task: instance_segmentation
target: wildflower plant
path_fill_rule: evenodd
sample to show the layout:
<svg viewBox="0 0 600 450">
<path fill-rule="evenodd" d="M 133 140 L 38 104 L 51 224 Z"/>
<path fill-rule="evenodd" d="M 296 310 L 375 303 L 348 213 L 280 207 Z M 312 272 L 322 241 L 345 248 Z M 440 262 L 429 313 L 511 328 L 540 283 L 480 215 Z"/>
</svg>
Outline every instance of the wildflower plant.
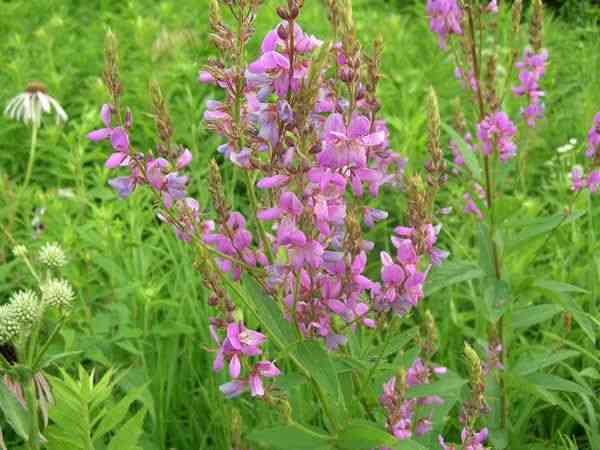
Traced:
<svg viewBox="0 0 600 450">
<path fill-rule="evenodd" d="M 7 105 L 4 112 L 6 116 L 30 126 L 32 131 L 30 151 L 28 163 L 25 175 L 24 186 L 26 187 L 30 180 L 36 156 L 37 140 L 38 131 L 41 126 L 43 113 L 54 115 L 57 124 L 68 121 L 68 117 L 64 110 L 57 100 L 48 94 L 48 90 L 44 83 L 37 81 L 31 81 L 27 86 L 24 92 L 11 99 Z"/>
<path fill-rule="evenodd" d="M 207 187 L 212 199 L 212 209 L 191 196 L 189 169 L 193 153 L 177 142 L 166 102 L 157 83 L 151 82 L 150 91 L 157 132 L 152 150 L 142 151 L 133 140 L 134 114 L 124 103 L 116 35 L 107 34 L 104 79 L 111 100 L 100 108 L 102 126 L 87 136 L 109 148 L 105 167 L 119 174 L 108 182 L 120 197 L 128 198 L 140 187 L 153 192 L 157 217 L 196 252 L 195 267 L 210 293 L 213 370 L 227 378 L 219 389 L 227 399 L 248 396 L 279 410 L 286 423 L 250 431 L 247 440 L 282 449 L 301 441 L 308 448 L 390 448 L 405 443 L 434 442 L 444 448 L 457 448 L 435 437 L 459 396 L 443 387 L 467 382 L 435 362 L 437 333 L 432 316 L 422 311 L 426 283 L 433 269 L 443 275 L 448 253 L 438 243 L 441 227 L 438 217 L 450 212 L 448 207 L 439 208 L 435 201 L 452 177 L 464 181 L 464 212 L 475 215 L 481 250 L 481 270 L 469 272 L 459 280 L 482 278 L 489 361 L 483 366 L 470 346 L 464 351 L 470 363 L 472 400 L 465 400 L 461 415 L 463 448 L 483 449 L 488 438 L 501 449 L 508 440 L 510 403 L 505 374 L 510 370 L 508 338 L 512 295 L 510 281 L 503 264 L 504 250 L 497 204 L 512 163 L 522 157 L 520 134 L 543 120 L 545 94 L 541 86 L 549 58 L 542 41 L 542 1 L 534 0 L 528 46 L 522 46 L 522 2 L 514 1 L 505 72 L 500 70 L 500 10 L 506 6 L 493 1 L 428 0 L 427 9 L 431 28 L 438 36 L 440 48 L 453 57 L 460 89 L 474 107 L 471 111 L 456 107 L 455 128 L 443 123 L 434 89 L 427 94 L 427 163 L 422 170 L 409 169 L 408 161 L 390 146 L 390 136 L 377 94 L 383 42 L 376 38 L 368 52 L 358 39 L 349 0 L 327 1 L 334 40 L 327 43 L 301 28 L 302 0 L 291 0 L 276 9 L 280 22 L 263 38 L 258 55 L 249 56 L 248 48 L 261 2 L 256 0 L 210 1 L 210 38 L 219 53 L 200 70 L 198 81 L 215 89 L 218 99 L 208 100 L 203 116 L 207 129 L 220 137 L 219 156 L 209 163 Z M 248 209 L 235 209 L 225 194 L 222 166 L 242 174 Z M 414 319 L 422 328 L 417 346 L 390 359 L 387 344 L 408 331 L 402 324 Z M 319 404 L 317 415 L 308 424 L 301 419 L 292 396 L 294 375 L 303 392 Z M 404 196 L 407 207 L 401 220 L 371 205 L 382 194 Z M 367 232 L 384 220 L 395 224 L 388 249 L 379 249 Z M 446 160 L 441 130 L 451 134 L 452 165 Z M 479 429 L 489 409 L 495 422 Z M 490 384 L 498 393 L 490 399 L 485 387 Z M 371 386 L 374 381 L 384 385 L 376 392 Z"/>
<path fill-rule="evenodd" d="M 43 429 L 48 426 L 49 408 L 55 401 L 43 370 L 58 359 L 48 355 L 49 346 L 60 331 L 68 317 L 75 294 L 69 282 L 60 276 L 60 272 L 67 261 L 65 253 L 57 243 L 47 243 L 40 249 L 35 258 L 31 258 L 27 247 L 18 244 L 13 250 L 14 255 L 24 263 L 37 283 L 36 289 L 19 290 L 11 295 L 7 302 L 0 306 L 0 367 L 3 379 L 0 389 L 11 393 L 0 406 L 13 429 L 26 443 L 26 448 L 39 449 L 47 441 L 42 434 Z M 0 430 L 0 447 L 6 449 Z"/>
<path fill-rule="evenodd" d="M 441 123 L 435 92 L 429 92 L 429 161 L 422 175 L 405 173 L 407 160 L 390 147 L 390 132 L 380 113 L 381 105 L 377 97 L 383 41 L 377 39 L 368 53 L 357 38 L 350 2 L 329 1 L 331 23 L 341 40 L 327 43 L 304 31 L 300 24 L 302 1 L 291 0 L 276 10 L 281 22 L 264 37 L 259 55 L 248 59 L 247 45 L 253 31 L 259 5 L 258 1 L 211 2 L 211 39 L 220 53 L 200 71 L 199 82 L 216 87 L 220 100 L 208 100 L 203 118 L 208 128 L 224 140 L 217 150 L 226 164 L 243 173 L 250 210 L 234 210 L 225 195 L 221 170 L 216 161 L 210 163 L 208 186 L 213 202 L 212 214 L 188 194 L 189 176 L 184 173 L 193 159 L 190 150 L 173 142 L 174 130 L 159 86 L 150 83 L 157 133 L 155 149 L 142 153 L 132 141 L 133 113 L 122 104 L 123 84 L 120 80 L 116 36 L 107 34 L 104 78 L 111 100 L 100 109 L 104 127 L 88 134 L 92 141 L 107 141 L 111 153 L 105 164 L 108 169 L 127 172 L 109 181 L 120 197 L 128 197 L 142 185 L 154 193 L 160 220 L 173 227 L 177 237 L 193 246 L 198 255 L 195 266 L 212 293 L 208 301 L 215 314 L 208 321 L 214 344 L 214 372 L 226 371 L 229 380 L 219 388 L 229 399 L 247 394 L 280 408 L 287 420 L 284 430 L 297 430 L 314 444 L 331 445 L 349 439 L 346 423 L 354 400 L 345 398 L 344 390 L 354 391 L 363 414 L 371 423 L 356 422 L 351 430 L 366 430 L 368 445 L 388 445 L 428 433 L 432 428 L 430 416 L 417 411 L 422 405 L 445 403 L 440 396 L 405 397 L 411 387 L 428 383 L 445 370 L 413 354 L 404 367 L 405 380 L 391 379 L 385 386 L 380 411 L 373 412 L 378 392 L 366 395 L 360 391 L 378 378 L 377 363 L 361 362 L 364 366 L 343 383 L 336 367 L 345 358 L 359 358 L 359 336 L 376 340 L 419 307 L 424 297 L 423 286 L 433 265 L 441 265 L 449 253 L 437 247 L 440 226 L 434 218 L 436 192 L 445 185 L 447 168 L 439 140 Z M 406 221 L 395 228 L 391 240 L 393 251 L 377 251 L 365 232 L 390 216 L 388 212 L 370 207 L 370 201 L 386 191 L 407 196 Z M 277 380 L 297 372 L 308 384 L 323 413 L 321 429 L 314 433 L 295 419 L 289 393 Z M 274 444 L 269 430 L 254 430 L 249 439 Z M 369 260 L 379 265 L 379 274 L 366 271 Z M 382 429 L 387 421 L 389 434 Z M 279 439 L 290 439 L 286 432 Z"/>
</svg>

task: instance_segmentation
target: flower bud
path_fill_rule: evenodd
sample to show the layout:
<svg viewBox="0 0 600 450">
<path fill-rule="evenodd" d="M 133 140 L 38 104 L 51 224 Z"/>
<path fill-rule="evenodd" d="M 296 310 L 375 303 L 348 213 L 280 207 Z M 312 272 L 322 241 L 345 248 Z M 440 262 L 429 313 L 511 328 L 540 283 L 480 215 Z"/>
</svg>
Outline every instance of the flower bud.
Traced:
<svg viewBox="0 0 600 450">
<path fill-rule="evenodd" d="M 543 24 L 544 16 L 543 5 L 542 0 L 533 0 L 533 13 L 530 26 L 530 42 L 531 46 L 536 53 L 540 52 L 543 46 Z"/>
<path fill-rule="evenodd" d="M 17 335 L 19 331 L 19 325 L 15 318 L 14 309 L 9 305 L 8 304 L 0 306 L 0 343 L 6 343 L 12 341 Z"/>
<path fill-rule="evenodd" d="M 33 291 L 28 290 L 26 291 L 20 291 L 12 295 L 9 306 L 12 310 L 12 317 L 18 326 L 20 331 L 29 330 L 34 323 L 39 320 L 42 310 L 38 297 Z"/>
<path fill-rule="evenodd" d="M 75 296 L 74 292 L 68 281 L 61 279 L 56 279 L 50 278 L 39 287 L 42 293 L 42 301 L 47 305 L 51 307 L 56 307 L 60 309 L 65 309 L 70 307 Z"/>
<path fill-rule="evenodd" d="M 60 268 L 66 265 L 67 261 L 65 254 L 62 248 L 56 243 L 46 243 L 40 250 L 38 254 L 38 258 L 41 263 L 49 267 Z"/>
<path fill-rule="evenodd" d="M 23 257 L 27 254 L 28 250 L 26 246 L 22 245 L 17 245 L 12 250 L 15 257 Z"/>
<path fill-rule="evenodd" d="M 286 26 L 282 24 L 280 24 L 277 28 L 277 34 L 279 38 L 285 41 L 289 38 L 289 34 Z"/>
</svg>

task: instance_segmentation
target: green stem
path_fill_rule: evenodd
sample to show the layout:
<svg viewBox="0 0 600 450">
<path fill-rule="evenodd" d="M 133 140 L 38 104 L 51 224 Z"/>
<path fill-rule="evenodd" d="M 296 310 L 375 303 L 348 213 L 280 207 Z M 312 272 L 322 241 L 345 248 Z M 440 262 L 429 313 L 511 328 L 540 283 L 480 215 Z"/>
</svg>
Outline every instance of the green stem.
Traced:
<svg viewBox="0 0 600 450">
<path fill-rule="evenodd" d="M 262 221 L 257 219 L 256 222 L 260 237 L 263 245 L 264 251 L 269 261 L 273 263 L 274 259 L 270 244 L 267 238 L 266 232 Z M 254 183 L 252 179 L 249 171 L 245 170 L 247 188 L 249 193 L 250 200 L 253 212 L 255 218 L 258 211 L 258 202 L 256 194 L 254 187 Z"/>
<path fill-rule="evenodd" d="M 30 423 L 29 429 L 28 448 L 32 450 L 40 450 L 40 433 L 39 426 L 38 407 L 37 402 L 35 381 L 32 374 L 27 382 L 25 388 L 27 407 L 29 414 Z"/>
<path fill-rule="evenodd" d="M 491 165 L 490 156 L 484 154 L 484 165 L 486 189 L 486 199 L 488 204 L 489 228 L 489 240 L 491 240 L 495 275 L 497 281 L 502 280 L 500 257 L 495 237 L 496 231 L 496 226 L 494 204 L 495 187 L 494 178 L 494 166 Z M 478 85 L 477 96 L 480 117 L 480 121 L 485 120 L 485 102 L 482 94 L 481 83 L 481 62 L 480 60 L 482 53 L 478 53 L 476 47 L 475 29 L 472 11 L 472 5 L 471 3 L 467 9 L 468 27 L 472 44 L 471 47 L 471 54 L 473 61 L 473 66 Z M 500 402 L 501 428 L 507 430 L 508 414 L 508 394 L 506 389 L 504 377 L 500 377 L 500 384 L 501 397 Z M 501 316 L 489 334 L 494 335 L 494 329 L 497 330 L 497 335 L 502 347 L 501 358 L 501 362 L 506 368 L 506 358 L 507 350 L 504 335 L 504 323 L 503 316 Z M 482 44 L 480 41 L 480 51 Z"/>
<path fill-rule="evenodd" d="M 32 125 L 32 131 L 30 151 L 28 163 L 25 178 L 24 185 L 25 189 L 28 186 L 32 171 L 35 159 L 37 143 L 37 138 L 38 126 L 34 121 Z"/>
</svg>

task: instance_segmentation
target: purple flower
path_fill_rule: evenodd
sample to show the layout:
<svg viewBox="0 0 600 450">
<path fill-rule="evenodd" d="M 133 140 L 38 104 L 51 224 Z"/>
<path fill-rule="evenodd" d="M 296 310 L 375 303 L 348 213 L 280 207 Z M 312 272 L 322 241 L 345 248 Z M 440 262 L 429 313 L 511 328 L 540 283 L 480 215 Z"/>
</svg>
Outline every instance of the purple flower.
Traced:
<svg viewBox="0 0 600 450">
<path fill-rule="evenodd" d="M 473 199 L 469 193 L 465 193 L 464 198 L 466 202 L 466 204 L 463 210 L 464 213 L 477 215 L 476 216 L 480 219 L 478 220 L 482 220 L 484 219 L 484 215 L 476 204 Z"/>
<path fill-rule="evenodd" d="M 478 125 L 478 137 L 483 146 L 483 154 L 490 156 L 496 148 L 498 150 L 501 160 L 505 162 L 516 155 L 517 148 L 513 140 L 517 132 L 516 128 L 506 113 L 502 112 L 489 115 Z"/>
<path fill-rule="evenodd" d="M 257 363 L 252 373 L 249 378 L 249 383 L 252 396 L 264 396 L 264 388 L 262 378 L 273 378 L 279 376 L 281 373 L 280 369 L 275 366 L 274 362 L 268 361 L 262 361 Z"/>
<path fill-rule="evenodd" d="M 439 35 L 439 44 L 442 49 L 446 49 L 448 38 L 452 35 L 463 35 L 462 25 L 463 11 L 456 0 L 428 0 L 427 5 L 427 13 L 430 19 L 430 26 L 431 30 Z"/>
<path fill-rule="evenodd" d="M 590 129 L 588 133 L 588 148 L 585 155 L 589 158 L 595 157 L 600 146 L 600 112 L 595 115 L 593 125 Z"/>
<path fill-rule="evenodd" d="M 329 116 L 324 127 L 324 133 L 323 150 L 317 155 L 319 163 L 324 167 L 335 169 L 351 165 L 355 167 L 362 168 L 367 167 L 367 147 L 376 146 L 383 143 L 385 135 L 382 131 L 374 132 L 370 132 L 370 122 L 365 116 L 357 115 L 353 116 L 350 124 L 347 128 L 342 115 L 338 113 L 334 113 Z"/>
<path fill-rule="evenodd" d="M 122 127 L 112 127 L 112 121 L 113 107 L 108 104 L 103 104 L 101 111 L 101 118 L 106 127 L 94 131 L 88 134 L 88 138 L 95 142 L 103 140 L 110 139 L 113 149 L 116 150 L 109 158 L 104 165 L 108 168 L 114 168 L 129 164 L 129 138 L 127 130 Z"/>
<path fill-rule="evenodd" d="M 526 121 L 529 127 L 534 127 L 537 120 L 542 119 L 544 115 L 544 107 L 541 98 L 545 95 L 538 83 L 545 73 L 548 57 L 548 51 L 545 49 L 538 54 L 534 53 L 530 50 L 527 50 L 522 61 L 516 64 L 520 71 L 519 75 L 520 85 L 513 88 L 513 92 L 518 96 L 528 96 L 530 100 L 529 105 L 522 110 L 522 114 Z"/>
</svg>

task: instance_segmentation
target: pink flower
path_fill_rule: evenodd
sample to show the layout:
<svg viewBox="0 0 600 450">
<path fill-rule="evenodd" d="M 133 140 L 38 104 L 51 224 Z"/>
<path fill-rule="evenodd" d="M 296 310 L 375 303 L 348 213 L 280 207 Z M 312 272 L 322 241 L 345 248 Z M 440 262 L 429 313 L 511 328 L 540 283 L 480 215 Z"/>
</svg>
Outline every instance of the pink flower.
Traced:
<svg viewBox="0 0 600 450">
<path fill-rule="evenodd" d="M 439 35 L 439 44 L 442 49 L 446 49 L 448 38 L 452 35 L 462 35 L 463 31 L 461 25 L 464 12 L 456 0 L 428 0 L 427 5 L 427 13 L 430 19 L 430 26 L 431 30 Z"/>
<path fill-rule="evenodd" d="M 108 104 L 103 104 L 101 111 L 101 118 L 106 127 L 94 131 L 88 134 L 88 138 L 95 142 L 107 139 L 110 139 L 113 149 L 116 150 L 109 158 L 104 165 L 108 168 L 114 168 L 129 164 L 129 138 L 127 130 L 122 127 L 112 127 L 112 121 L 113 107 Z M 131 122 L 130 113 L 128 113 L 128 122 Z"/>
<path fill-rule="evenodd" d="M 516 155 L 517 148 L 513 140 L 517 132 L 516 128 L 506 113 L 502 112 L 489 115 L 478 125 L 478 137 L 483 146 L 483 153 L 488 156 L 492 154 L 496 148 L 500 155 L 500 159 L 504 162 Z"/>
</svg>

